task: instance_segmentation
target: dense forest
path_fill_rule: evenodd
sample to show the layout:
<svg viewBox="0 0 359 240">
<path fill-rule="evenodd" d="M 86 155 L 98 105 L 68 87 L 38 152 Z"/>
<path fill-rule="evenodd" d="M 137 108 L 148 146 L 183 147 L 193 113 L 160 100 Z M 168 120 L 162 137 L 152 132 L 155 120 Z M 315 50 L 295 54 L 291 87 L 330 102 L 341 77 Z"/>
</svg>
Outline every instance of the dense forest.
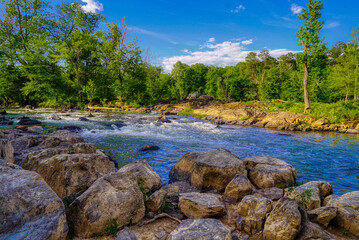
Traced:
<svg viewBox="0 0 359 240">
<path fill-rule="evenodd" d="M 167 73 L 159 66 L 153 66 L 146 60 L 148 58 L 135 39 L 130 37 L 125 17 L 120 23 L 106 23 L 103 15 L 96 13 L 85 13 L 79 3 L 54 6 L 44 0 L 5 0 L 0 3 L 2 9 L 0 23 L 0 104 L 13 105 L 32 105 L 58 107 L 83 107 L 89 104 L 107 104 L 120 101 L 134 107 L 153 103 L 162 99 L 185 99 L 189 93 L 196 92 L 213 96 L 217 99 L 233 99 L 242 101 L 279 99 L 292 102 L 303 102 L 303 77 L 305 69 L 302 64 L 305 59 L 308 72 L 308 94 L 311 102 L 332 103 L 342 101 L 354 103 L 359 97 L 358 81 L 359 73 L 359 57 L 358 38 L 359 26 L 354 29 L 346 42 L 338 42 L 330 48 L 317 35 L 317 44 L 310 53 L 311 57 L 306 57 L 306 53 L 289 53 L 276 59 L 270 55 L 268 50 L 249 53 L 244 62 L 240 62 L 232 67 L 208 66 L 199 63 L 191 66 L 178 62 L 174 65 L 171 73 Z M 298 39 L 306 33 L 299 30 L 297 34 Z"/>
</svg>

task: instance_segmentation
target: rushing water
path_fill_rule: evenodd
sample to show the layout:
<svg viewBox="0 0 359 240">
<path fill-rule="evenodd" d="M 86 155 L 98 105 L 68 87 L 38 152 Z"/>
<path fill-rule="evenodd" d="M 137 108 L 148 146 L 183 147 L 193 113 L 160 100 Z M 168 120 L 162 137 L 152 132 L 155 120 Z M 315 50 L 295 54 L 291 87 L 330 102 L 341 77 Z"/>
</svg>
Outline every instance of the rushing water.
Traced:
<svg viewBox="0 0 359 240">
<path fill-rule="evenodd" d="M 290 133 L 291 136 L 282 135 L 283 132 L 258 128 L 236 127 L 224 127 L 218 128 L 209 122 L 194 118 L 170 116 L 172 122 L 164 124 L 157 123 L 158 115 L 128 115 L 100 113 L 93 113 L 94 117 L 88 122 L 77 121 L 79 117 L 85 117 L 89 113 L 77 112 L 59 114 L 63 119 L 59 121 L 51 120 L 54 110 L 29 111 L 9 109 L 10 117 L 16 117 L 24 115 L 40 119 L 46 124 L 55 126 L 74 125 L 85 128 L 80 134 L 88 141 L 95 144 L 118 162 L 120 166 L 137 159 L 146 159 L 156 172 L 161 176 L 163 183 L 167 183 L 169 170 L 183 154 L 189 151 L 205 151 L 220 148 L 226 148 L 241 158 L 262 155 L 271 155 L 292 164 L 296 168 L 298 175 L 298 181 L 303 182 L 314 180 L 324 180 L 332 183 L 336 194 L 340 195 L 350 191 L 359 190 L 359 180 L 355 178 L 359 173 L 359 135 L 350 135 L 331 133 Z M 141 148 L 147 145 L 156 145 L 160 147 L 159 151 L 141 152 Z"/>
</svg>

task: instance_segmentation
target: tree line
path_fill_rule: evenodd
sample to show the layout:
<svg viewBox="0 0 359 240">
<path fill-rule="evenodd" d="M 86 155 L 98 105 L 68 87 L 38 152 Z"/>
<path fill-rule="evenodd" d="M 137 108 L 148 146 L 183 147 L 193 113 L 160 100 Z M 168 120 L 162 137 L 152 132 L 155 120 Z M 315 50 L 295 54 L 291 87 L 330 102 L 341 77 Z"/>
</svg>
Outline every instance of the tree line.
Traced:
<svg viewBox="0 0 359 240">
<path fill-rule="evenodd" d="M 308 6 L 299 17 L 305 22 L 297 34 L 299 44 L 304 47 L 302 53 L 289 53 L 276 58 L 272 57 L 267 50 L 249 53 L 245 60 L 234 66 L 223 67 L 200 64 L 188 65 L 177 61 L 170 73 L 166 73 L 160 66 L 151 66 L 135 38 L 131 40 L 125 19 L 120 23 L 106 23 L 105 16 L 97 13 L 85 13 L 79 3 L 52 6 L 49 2 L 41 0 L 4 0 L 0 2 L 2 9 L 0 23 L 0 103 L 9 105 L 13 104 L 58 107 L 83 107 L 89 104 L 105 104 L 118 101 L 126 103 L 130 106 L 137 106 L 151 104 L 163 99 L 183 99 L 193 92 L 214 96 L 217 99 L 232 99 L 245 101 L 278 99 L 296 102 L 308 101 L 331 103 L 339 101 L 352 101 L 358 99 L 359 54 L 358 41 L 359 27 L 353 29 L 351 36 L 347 42 L 339 42 L 328 49 L 323 39 L 319 37 L 319 32 L 324 23 L 319 21 L 322 5 L 321 1 L 310 0 Z"/>
</svg>

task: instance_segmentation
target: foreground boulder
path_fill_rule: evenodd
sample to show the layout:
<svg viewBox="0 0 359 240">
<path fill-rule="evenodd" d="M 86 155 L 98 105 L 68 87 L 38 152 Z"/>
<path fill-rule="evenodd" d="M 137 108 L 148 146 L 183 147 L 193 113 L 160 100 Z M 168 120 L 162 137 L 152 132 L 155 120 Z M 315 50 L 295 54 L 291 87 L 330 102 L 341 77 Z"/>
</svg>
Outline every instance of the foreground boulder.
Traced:
<svg viewBox="0 0 359 240">
<path fill-rule="evenodd" d="M 296 181 L 296 170 L 289 164 L 279 159 L 268 156 L 259 156 L 253 157 L 243 159 L 244 162 L 249 172 L 249 180 L 259 188 L 270 188 L 275 187 L 282 188 L 293 185 Z"/>
<path fill-rule="evenodd" d="M 213 219 L 189 219 L 184 221 L 168 236 L 167 240 L 184 240 L 182 239 L 191 240 L 231 240 L 231 232 L 229 228 L 222 224 L 219 220 Z"/>
<path fill-rule="evenodd" d="M 84 141 L 83 137 L 73 132 L 66 130 L 57 130 L 44 138 L 40 145 L 41 148 L 48 148 L 60 146 L 68 146 L 72 144 L 84 142 Z"/>
<path fill-rule="evenodd" d="M 309 219 L 313 222 L 317 223 L 326 228 L 327 228 L 331 220 L 335 218 L 337 215 L 337 211 L 338 211 L 336 207 L 321 207 L 307 212 L 308 214 Z"/>
<path fill-rule="evenodd" d="M 1 215 L 0 220 L 0 239 L 47 239 L 54 240 L 66 238 L 68 230 L 65 213 L 65 208 L 61 200 L 38 174 L 20 169 L 17 165 L 9 164 L 0 159 L 0 211 Z"/>
<path fill-rule="evenodd" d="M 237 201 L 243 198 L 247 195 L 251 194 L 251 193 L 254 188 L 248 178 L 240 174 L 237 174 L 231 182 L 226 186 L 224 195 L 228 198 Z"/>
<path fill-rule="evenodd" d="M 56 193 L 61 198 L 84 192 L 87 189 L 99 178 L 107 174 L 115 171 L 114 165 L 105 154 L 98 150 L 97 150 L 95 145 L 88 143 L 81 143 L 66 147 L 51 148 L 29 154 L 23 162 L 23 168 L 29 170 L 39 173 Z"/>
<path fill-rule="evenodd" d="M 144 160 L 138 160 L 130 163 L 119 169 L 119 172 L 129 172 L 133 174 L 137 177 L 138 184 L 139 184 L 141 189 L 144 193 L 153 192 L 161 188 L 162 184 L 161 178 L 160 177 L 157 173 L 153 171 L 152 167 Z"/>
<path fill-rule="evenodd" d="M 157 212 L 167 204 L 172 205 L 175 209 L 178 205 L 179 201 L 179 195 L 183 193 L 188 193 L 199 192 L 199 190 L 188 183 L 186 182 L 174 182 L 176 183 L 169 184 L 164 186 L 159 190 L 152 194 L 146 201 L 146 209 L 153 212 Z"/>
<path fill-rule="evenodd" d="M 272 209 L 272 203 L 269 199 L 265 198 L 261 198 L 253 195 L 249 195 L 244 197 L 237 207 L 239 216 L 236 223 L 238 229 L 246 232 L 250 234 L 254 234 L 263 230 L 263 227 L 266 216 Z"/>
<path fill-rule="evenodd" d="M 218 194 L 204 193 L 198 193 L 195 192 L 191 193 L 186 193 L 180 194 L 179 203 L 179 207 L 184 214 L 189 218 L 205 218 L 223 216 L 224 214 L 224 205 L 222 200 L 222 196 Z"/>
<path fill-rule="evenodd" d="M 324 181 L 313 181 L 306 183 L 298 187 L 286 189 L 286 191 L 285 196 L 286 196 L 297 201 L 304 209 L 308 210 L 312 210 L 318 208 L 320 208 L 325 197 L 333 193 L 333 188 L 331 183 Z"/>
<path fill-rule="evenodd" d="M 306 240 L 311 239 L 330 240 L 334 240 L 338 239 L 338 238 L 318 225 L 309 221 L 307 221 L 304 225 L 302 229 L 296 238 L 296 240 Z"/>
<path fill-rule="evenodd" d="M 281 198 L 276 205 L 273 210 L 269 215 L 265 223 L 263 233 L 265 239 L 272 240 L 293 240 L 300 231 L 301 227 L 301 214 L 299 210 L 299 206 L 297 202 L 293 200 L 286 198 Z"/>
<path fill-rule="evenodd" d="M 338 208 L 338 213 L 336 219 L 337 224 L 345 229 L 350 232 L 358 236 L 359 236 L 359 191 L 356 191 L 345 194 L 338 198 L 332 198 L 330 202 L 329 200 L 328 206 L 332 206 Z"/>
<path fill-rule="evenodd" d="M 77 237 L 91 237 L 95 234 L 104 234 L 104 230 L 108 221 L 116 221 L 116 222 L 120 228 L 131 223 L 134 224 L 138 223 L 145 215 L 145 208 L 143 200 L 143 196 L 137 183 L 136 177 L 129 173 L 124 173 L 119 172 L 115 173 L 111 173 L 99 179 L 70 205 L 72 213 L 70 217 L 73 221 L 74 225 L 74 232 Z"/>
<path fill-rule="evenodd" d="M 171 170 L 169 175 L 171 182 L 182 181 L 186 181 L 200 190 L 208 190 L 212 189 L 214 190 L 223 191 L 227 185 L 237 174 L 241 174 L 247 177 L 247 172 L 243 163 L 239 158 L 227 150 L 223 149 L 218 149 L 207 152 L 189 152 L 184 155 L 180 159 Z"/>
</svg>

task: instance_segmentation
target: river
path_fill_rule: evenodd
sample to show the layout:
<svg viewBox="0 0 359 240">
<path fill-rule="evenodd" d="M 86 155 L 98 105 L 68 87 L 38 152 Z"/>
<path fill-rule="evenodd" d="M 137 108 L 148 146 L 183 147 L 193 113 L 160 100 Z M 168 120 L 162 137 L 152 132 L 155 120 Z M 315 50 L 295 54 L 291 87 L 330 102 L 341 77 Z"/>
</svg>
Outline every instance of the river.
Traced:
<svg viewBox="0 0 359 240">
<path fill-rule="evenodd" d="M 219 128 L 209 122 L 196 118 L 168 116 L 172 123 L 157 123 L 158 115 L 127 115 L 111 113 L 93 113 L 94 117 L 87 122 L 78 121 L 79 117 L 85 117 L 89 113 L 82 112 L 60 113 L 61 121 L 50 120 L 56 110 L 46 109 L 40 109 L 33 111 L 28 111 L 21 109 L 6 109 L 10 114 L 8 118 L 12 117 L 16 118 L 24 115 L 41 120 L 48 126 L 58 126 L 73 125 L 82 127 L 84 130 L 80 133 L 86 140 L 95 144 L 118 162 L 120 166 L 137 159 L 145 159 L 161 177 L 163 184 L 168 183 L 168 174 L 171 168 L 183 154 L 189 151 L 205 151 L 220 148 L 226 148 L 241 158 L 262 155 L 269 155 L 285 161 L 291 164 L 296 168 L 299 182 L 305 182 L 315 180 L 323 180 L 332 182 L 335 194 L 341 195 L 350 191 L 359 190 L 359 179 L 355 179 L 359 174 L 359 135 L 352 135 L 333 133 L 319 133 L 285 132 L 266 129 L 246 127 L 223 126 Z M 161 148 L 157 151 L 141 152 L 140 149 L 147 145 L 156 145 Z"/>
</svg>

